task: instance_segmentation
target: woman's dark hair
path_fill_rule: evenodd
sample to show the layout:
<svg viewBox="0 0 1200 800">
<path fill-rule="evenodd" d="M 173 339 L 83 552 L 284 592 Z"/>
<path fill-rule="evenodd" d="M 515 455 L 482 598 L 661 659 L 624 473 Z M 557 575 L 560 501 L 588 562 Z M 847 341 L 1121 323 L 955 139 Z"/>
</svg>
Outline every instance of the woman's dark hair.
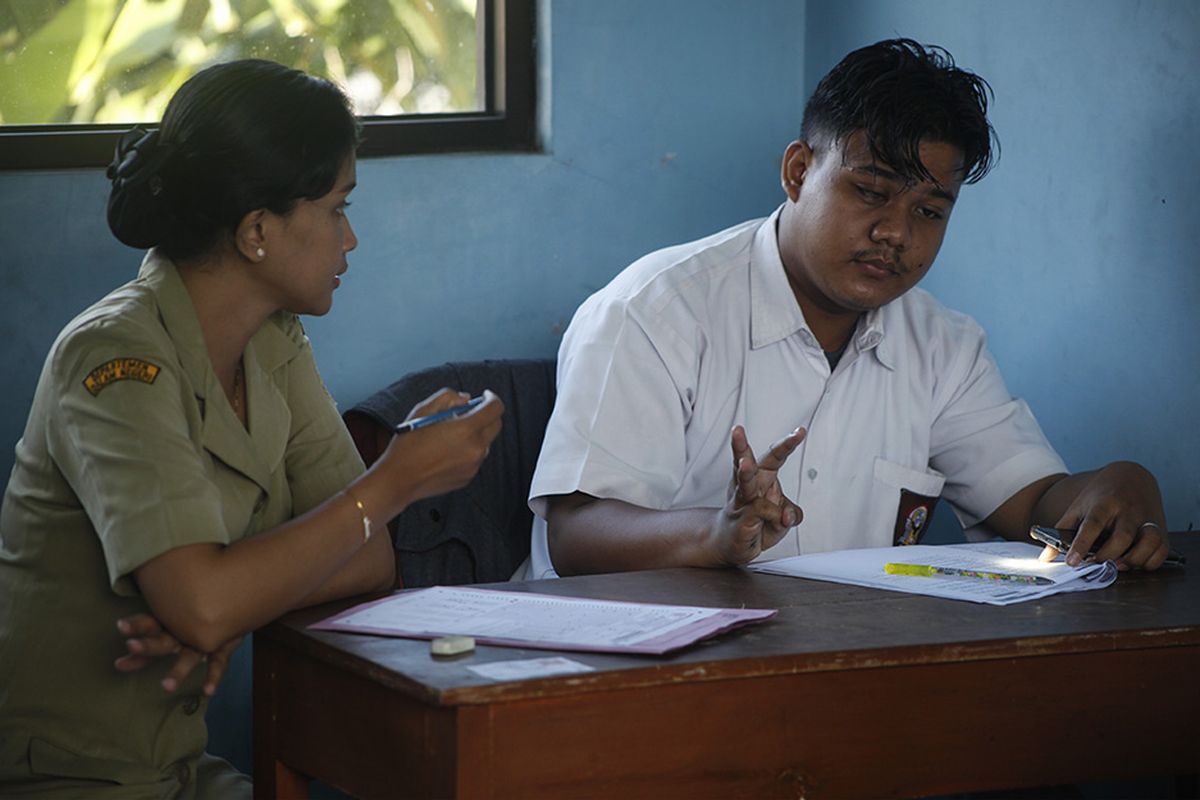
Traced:
<svg viewBox="0 0 1200 800">
<path fill-rule="evenodd" d="M 158 246 L 175 261 L 203 255 L 225 235 L 233 233 L 246 213 L 261 208 L 286 215 L 300 198 L 314 199 L 329 193 L 346 161 L 358 146 L 360 127 L 343 92 L 330 82 L 266 60 L 242 60 L 206 67 L 183 84 L 169 102 L 159 129 L 148 133 L 136 128 L 123 136 L 107 175 L 112 181 L 107 220 L 114 235 L 125 244 L 140 248 Z"/>
<path fill-rule="evenodd" d="M 821 80 L 806 106 L 800 136 L 813 147 L 835 144 L 861 129 L 872 155 L 910 180 L 934 180 L 918 155 L 921 140 L 943 141 L 961 149 L 964 155 L 963 180 L 969 184 L 980 180 L 993 165 L 995 133 L 987 118 L 988 99 L 992 89 L 984 79 L 955 65 L 953 58 L 943 47 L 927 47 L 910 39 L 885 40 L 850 53 Z"/>
</svg>

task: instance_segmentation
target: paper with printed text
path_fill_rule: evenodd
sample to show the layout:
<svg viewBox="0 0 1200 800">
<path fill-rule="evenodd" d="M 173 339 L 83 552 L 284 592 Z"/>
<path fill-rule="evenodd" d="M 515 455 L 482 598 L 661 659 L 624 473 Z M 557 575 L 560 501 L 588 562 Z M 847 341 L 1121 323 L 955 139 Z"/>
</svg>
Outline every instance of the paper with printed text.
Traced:
<svg viewBox="0 0 1200 800">
<path fill-rule="evenodd" d="M 751 564 L 749 568 L 758 572 L 822 580 L 953 599 L 1000 605 L 1006 605 L 1065 592 L 1099 589 L 1112 585 L 1118 574 L 1115 564 L 1110 561 L 1071 567 L 1060 559 L 1049 563 L 1037 560 L 1042 548 L 1018 542 L 1004 541 L 953 545 L 919 545 L 848 550 L 811 554 Z M 887 563 L 917 564 L 985 572 L 1032 575 L 1049 579 L 1049 584 L 1027 584 L 1014 581 L 944 575 L 926 577 L 887 574 L 884 569 Z"/>
<path fill-rule="evenodd" d="M 434 587 L 403 592 L 348 609 L 308 627 L 313 629 L 365 633 L 396 637 L 425 639 L 451 635 L 473 636 L 478 643 L 546 649 L 658 654 L 677 649 L 738 626 L 766 619 L 777 612 L 769 609 L 728 609 L 595 600 L 533 593 L 461 587 Z"/>
</svg>

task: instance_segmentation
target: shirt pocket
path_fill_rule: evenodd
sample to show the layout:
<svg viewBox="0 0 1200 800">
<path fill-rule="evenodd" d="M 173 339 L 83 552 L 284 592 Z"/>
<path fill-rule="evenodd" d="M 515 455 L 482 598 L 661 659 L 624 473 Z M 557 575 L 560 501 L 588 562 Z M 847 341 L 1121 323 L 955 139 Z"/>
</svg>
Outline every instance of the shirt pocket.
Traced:
<svg viewBox="0 0 1200 800">
<path fill-rule="evenodd" d="M 945 476 L 935 470 L 920 470 L 909 467 L 881 458 L 876 458 L 874 464 L 874 477 L 878 488 L 887 487 L 898 491 L 907 490 L 916 494 L 932 497 L 939 496 L 946 480 Z"/>
<path fill-rule="evenodd" d="M 919 543 L 928 528 L 941 491 L 945 483 L 945 476 L 933 470 L 922 470 L 904 466 L 878 457 L 874 464 L 873 508 L 881 530 L 892 529 L 890 545 L 910 545 Z"/>
</svg>

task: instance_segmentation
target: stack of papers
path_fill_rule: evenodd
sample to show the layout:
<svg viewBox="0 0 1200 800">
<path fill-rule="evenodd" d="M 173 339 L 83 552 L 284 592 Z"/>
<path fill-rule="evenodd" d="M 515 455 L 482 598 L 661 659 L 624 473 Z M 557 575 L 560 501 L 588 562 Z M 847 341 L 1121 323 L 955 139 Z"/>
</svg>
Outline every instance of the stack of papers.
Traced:
<svg viewBox="0 0 1200 800">
<path fill-rule="evenodd" d="M 310 629 L 365 633 L 406 638 L 429 639 L 452 635 L 472 636 L 478 643 L 558 650 L 661 654 L 745 624 L 764 620 L 777 612 L 766 609 L 728 609 L 591 600 L 551 595 L 460 587 L 436 587 L 401 593 L 354 607 L 312 625 Z"/>
<path fill-rule="evenodd" d="M 925 545 L 834 551 L 750 564 L 749 568 L 758 572 L 850 584 L 938 597 L 999 605 L 1007 605 L 1059 593 L 1104 588 L 1115 582 L 1118 572 L 1112 561 L 1086 564 L 1074 569 L 1061 560 L 1046 563 L 1037 560 L 1042 548 L 1018 542 L 1005 541 L 963 545 Z M 891 574 L 885 569 L 889 564 L 931 567 L 929 575 Z M 953 574 L 972 571 L 975 575 Z"/>
</svg>

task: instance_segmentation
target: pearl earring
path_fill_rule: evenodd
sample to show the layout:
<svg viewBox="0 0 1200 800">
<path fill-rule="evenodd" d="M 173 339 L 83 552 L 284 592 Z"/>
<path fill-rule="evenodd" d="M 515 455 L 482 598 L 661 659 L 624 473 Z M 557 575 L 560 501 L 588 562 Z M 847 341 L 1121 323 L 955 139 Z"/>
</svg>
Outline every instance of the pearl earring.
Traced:
<svg viewBox="0 0 1200 800">
<path fill-rule="evenodd" d="M 258 249 L 257 247 L 256 253 L 257 257 L 261 259 L 265 257 L 265 252 L 263 248 L 259 247 Z"/>
</svg>

